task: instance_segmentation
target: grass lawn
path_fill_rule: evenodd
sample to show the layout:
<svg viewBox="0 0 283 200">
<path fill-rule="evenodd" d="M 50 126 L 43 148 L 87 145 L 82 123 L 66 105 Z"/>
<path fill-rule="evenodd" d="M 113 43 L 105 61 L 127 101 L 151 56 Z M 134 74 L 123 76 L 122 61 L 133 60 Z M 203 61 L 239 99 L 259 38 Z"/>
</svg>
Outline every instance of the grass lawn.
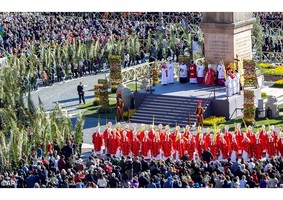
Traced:
<svg viewBox="0 0 283 200">
<path fill-rule="evenodd" d="M 90 102 L 82 105 L 77 108 L 81 109 L 84 109 L 83 116 L 88 117 L 98 118 L 100 116 L 102 118 L 115 119 L 116 115 L 116 100 L 111 100 L 109 101 L 110 107 L 110 113 L 98 113 L 99 106 L 93 106 L 93 102 Z"/>
</svg>

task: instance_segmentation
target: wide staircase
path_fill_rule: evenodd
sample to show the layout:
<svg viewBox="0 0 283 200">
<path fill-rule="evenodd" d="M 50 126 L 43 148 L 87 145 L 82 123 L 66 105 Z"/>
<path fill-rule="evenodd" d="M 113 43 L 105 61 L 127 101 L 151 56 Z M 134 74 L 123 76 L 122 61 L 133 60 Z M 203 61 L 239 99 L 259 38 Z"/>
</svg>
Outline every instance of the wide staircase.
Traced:
<svg viewBox="0 0 283 200">
<path fill-rule="evenodd" d="M 183 127 L 190 123 L 191 126 L 195 126 L 196 120 L 195 110 L 197 106 L 197 101 L 201 99 L 198 98 L 184 97 L 164 95 L 159 95 L 149 94 L 145 99 L 138 109 L 134 116 L 132 117 L 131 122 L 138 123 L 152 124 L 154 117 L 154 124 L 157 125 L 160 123 L 164 125 L 169 124 L 171 128 L 172 126 L 179 125 Z M 202 99 L 202 105 L 205 109 L 204 118 L 208 115 L 209 111 L 207 109 L 212 99 Z"/>
</svg>

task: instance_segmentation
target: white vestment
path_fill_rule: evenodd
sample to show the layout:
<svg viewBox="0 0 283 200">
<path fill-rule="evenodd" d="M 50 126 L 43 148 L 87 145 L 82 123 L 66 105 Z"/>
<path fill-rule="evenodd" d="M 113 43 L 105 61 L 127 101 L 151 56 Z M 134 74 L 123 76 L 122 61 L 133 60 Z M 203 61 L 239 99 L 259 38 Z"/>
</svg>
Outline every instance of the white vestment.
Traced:
<svg viewBox="0 0 283 200">
<path fill-rule="evenodd" d="M 174 83 L 174 65 L 172 64 L 167 64 L 168 74 L 168 81 L 169 85 L 170 83 Z"/>
<path fill-rule="evenodd" d="M 167 70 L 167 66 L 166 68 L 162 68 L 161 84 L 164 84 L 162 85 L 168 84 L 168 80 L 166 79 L 168 79 L 166 75 L 166 71 L 168 74 Z"/>
<path fill-rule="evenodd" d="M 198 65 L 197 68 L 197 77 L 204 77 L 204 66 L 202 65 Z"/>
<path fill-rule="evenodd" d="M 224 75 L 224 66 L 222 65 L 218 65 L 217 67 L 218 75 L 218 79 L 224 79 L 225 78 Z"/>
<path fill-rule="evenodd" d="M 181 65 L 179 66 L 180 76 L 182 78 L 186 78 L 187 76 L 187 66 L 185 65 Z"/>
<path fill-rule="evenodd" d="M 227 96 L 229 97 L 233 95 L 234 93 L 234 88 L 233 85 L 234 87 L 233 80 L 230 76 L 228 76 L 225 82 Z"/>
</svg>

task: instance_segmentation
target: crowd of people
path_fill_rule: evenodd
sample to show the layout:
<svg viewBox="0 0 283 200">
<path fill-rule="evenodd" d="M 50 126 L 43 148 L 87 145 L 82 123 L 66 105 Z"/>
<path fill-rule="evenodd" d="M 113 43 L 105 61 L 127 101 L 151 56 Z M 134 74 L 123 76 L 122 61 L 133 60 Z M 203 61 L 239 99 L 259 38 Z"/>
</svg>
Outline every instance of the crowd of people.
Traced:
<svg viewBox="0 0 283 200">
<path fill-rule="evenodd" d="M 123 130 L 118 122 L 114 128 L 109 121 L 104 132 L 100 132 L 99 126 L 92 137 L 94 146 L 93 153 L 87 158 L 83 159 L 76 153 L 74 140 L 67 140 L 63 148 L 59 147 L 55 140 L 53 144 L 49 142 L 45 150 L 40 147 L 31 155 L 22 157 L 19 167 L 9 171 L 1 171 L 0 176 L 0 188 L 283 188 L 283 160 L 281 156 L 283 148 L 283 133 L 274 131 L 274 126 L 268 132 L 263 125 L 261 132 L 254 134 L 249 126 L 247 133 L 240 130 L 240 124 L 233 133 L 226 125 L 223 133 L 219 129 L 217 134 L 203 133 L 200 128 L 196 133 L 191 132 L 189 125 L 182 132 L 178 126 L 172 133 L 167 125 L 165 131 L 161 123 L 155 131 L 153 125 L 148 132 L 142 124 L 141 128 L 138 132 L 135 125 L 131 130 L 127 124 Z"/>
</svg>

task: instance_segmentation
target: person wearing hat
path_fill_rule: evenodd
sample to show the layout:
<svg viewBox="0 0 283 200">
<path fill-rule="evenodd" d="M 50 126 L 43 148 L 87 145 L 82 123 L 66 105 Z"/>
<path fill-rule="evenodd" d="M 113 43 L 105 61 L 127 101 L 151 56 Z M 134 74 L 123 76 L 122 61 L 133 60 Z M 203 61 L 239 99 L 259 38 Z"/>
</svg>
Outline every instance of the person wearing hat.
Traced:
<svg viewBox="0 0 283 200">
<path fill-rule="evenodd" d="M 187 83 L 187 67 L 185 63 L 183 61 L 179 67 L 179 79 L 180 83 Z"/>
<path fill-rule="evenodd" d="M 171 57 L 169 60 L 169 63 L 167 63 L 168 76 L 168 80 L 167 78 L 168 81 L 168 84 L 174 84 L 174 65 L 172 63 Z"/>
<path fill-rule="evenodd" d="M 225 68 L 223 64 L 223 62 L 224 61 L 220 60 L 218 65 L 217 68 L 217 72 L 218 76 L 217 77 L 218 79 L 217 84 L 223 86 L 225 82 Z"/>
<path fill-rule="evenodd" d="M 197 65 L 197 82 L 198 84 L 202 84 L 203 82 L 204 74 L 204 70 L 205 68 L 203 64 L 202 65 L 202 61 L 199 61 Z"/>
<path fill-rule="evenodd" d="M 193 60 L 192 59 L 191 65 L 189 67 L 189 79 L 190 83 L 194 84 L 197 83 L 197 67 Z"/>
<path fill-rule="evenodd" d="M 94 146 L 94 151 L 95 151 L 97 155 L 99 155 L 103 152 L 101 152 L 103 143 L 103 136 L 100 132 L 100 127 L 98 127 L 96 131 L 92 134 L 92 142 Z"/>
<path fill-rule="evenodd" d="M 198 106 L 195 111 L 195 113 L 197 116 L 197 126 L 203 127 L 203 120 L 204 108 L 201 106 L 202 100 L 198 100 Z"/>
<path fill-rule="evenodd" d="M 164 62 L 161 66 L 161 73 L 162 71 L 161 80 L 161 84 L 163 85 L 167 85 L 168 83 L 168 69 L 166 65 L 165 64 Z"/>
</svg>

